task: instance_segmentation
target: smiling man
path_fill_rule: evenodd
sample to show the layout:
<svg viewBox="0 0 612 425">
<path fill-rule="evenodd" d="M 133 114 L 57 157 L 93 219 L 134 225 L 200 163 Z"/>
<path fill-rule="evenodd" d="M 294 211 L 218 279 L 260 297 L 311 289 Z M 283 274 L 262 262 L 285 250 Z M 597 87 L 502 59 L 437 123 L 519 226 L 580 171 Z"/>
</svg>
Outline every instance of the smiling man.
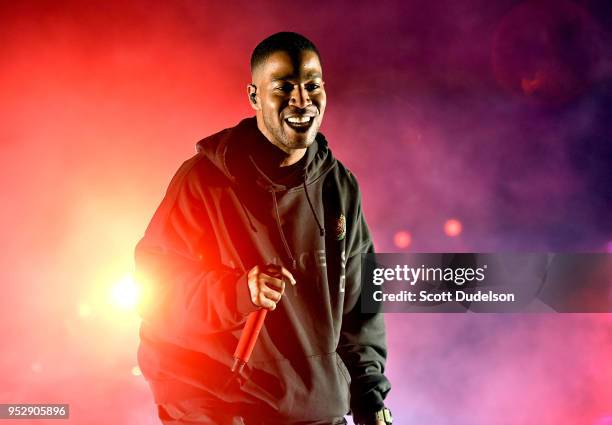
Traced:
<svg viewBox="0 0 612 425">
<path fill-rule="evenodd" d="M 247 86 L 248 98 L 256 116 L 198 142 L 197 153 L 179 168 L 136 250 L 136 269 L 146 286 L 147 299 L 142 308 L 141 342 L 138 354 L 140 366 L 151 387 L 163 424 L 244 424 L 248 425 L 301 424 L 345 424 L 344 415 L 351 410 L 356 424 L 377 425 L 391 423 L 390 412 L 383 405 L 390 386 L 384 374 L 386 351 L 384 323 L 381 315 L 360 313 L 360 254 L 374 250 L 362 211 L 357 179 L 333 156 L 320 129 L 325 110 L 326 100 L 320 56 L 314 44 L 300 34 L 285 32 L 269 36 L 256 47 L 251 58 L 252 83 Z M 249 314 L 261 308 L 270 310 L 242 378 L 227 387 L 233 352 Z"/>
<path fill-rule="evenodd" d="M 265 43 L 261 48 L 255 50 L 251 61 L 252 83 L 248 85 L 248 91 L 253 107 L 256 111 L 257 127 L 270 142 L 287 154 L 287 159 L 281 166 L 290 165 L 304 156 L 305 149 L 313 143 L 321 124 L 326 104 L 326 95 L 323 85 L 321 65 L 316 50 L 300 50 L 296 48 L 291 51 L 270 51 Z"/>
</svg>

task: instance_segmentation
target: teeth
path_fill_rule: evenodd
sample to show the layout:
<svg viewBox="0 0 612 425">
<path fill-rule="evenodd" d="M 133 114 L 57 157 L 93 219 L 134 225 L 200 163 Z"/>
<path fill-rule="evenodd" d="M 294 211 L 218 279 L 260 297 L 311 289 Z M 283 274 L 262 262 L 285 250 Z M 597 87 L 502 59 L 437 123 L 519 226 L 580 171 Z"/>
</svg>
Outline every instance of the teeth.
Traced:
<svg viewBox="0 0 612 425">
<path fill-rule="evenodd" d="M 291 117 L 287 118 L 287 121 L 290 123 L 298 124 L 302 123 L 306 123 L 310 121 L 311 119 L 311 117 L 304 116 L 302 117 Z"/>
</svg>

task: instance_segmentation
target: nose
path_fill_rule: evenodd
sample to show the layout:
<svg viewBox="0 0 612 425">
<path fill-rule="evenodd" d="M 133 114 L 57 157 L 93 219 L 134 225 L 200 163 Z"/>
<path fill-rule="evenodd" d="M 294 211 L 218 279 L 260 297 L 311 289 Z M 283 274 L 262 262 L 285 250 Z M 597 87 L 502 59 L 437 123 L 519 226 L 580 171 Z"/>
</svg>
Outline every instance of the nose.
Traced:
<svg viewBox="0 0 612 425">
<path fill-rule="evenodd" d="M 295 85 L 291 93 L 291 97 L 290 102 L 291 105 L 302 109 L 312 104 L 312 102 L 306 89 L 300 85 Z"/>
</svg>

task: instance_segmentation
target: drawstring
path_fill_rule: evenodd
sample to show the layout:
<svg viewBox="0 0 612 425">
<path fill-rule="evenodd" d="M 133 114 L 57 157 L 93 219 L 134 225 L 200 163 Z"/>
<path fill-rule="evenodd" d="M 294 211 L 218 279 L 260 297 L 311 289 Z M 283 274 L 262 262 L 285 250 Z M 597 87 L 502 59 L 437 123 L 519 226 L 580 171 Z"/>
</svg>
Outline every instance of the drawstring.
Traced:
<svg viewBox="0 0 612 425">
<path fill-rule="evenodd" d="M 271 190 L 270 192 L 272 196 L 275 211 L 277 227 L 286 252 L 292 264 L 292 270 L 295 270 L 297 265 L 296 261 L 291 252 L 285 237 L 280 221 L 280 217 L 279 213 L 277 200 L 275 191 Z"/>
<path fill-rule="evenodd" d="M 292 269 L 295 270 L 297 265 L 296 261 L 287 242 L 280 220 L 280 216 L 276 194 L 274 188 L 270 188 L 270 192 L 273 200 L 276 222 L 279 234 L 286 253 L 292 265 Z M 325 237 L 325 231 L 317 215 L 309 195 L 306 183 L 306 179 L 305 176 L 302 182 L 306 198 L 311 211 L 319 230 L 320 237 Z M 251 228 L 255 229 L 249 215 L 247 214 Z M 257 165 L 251 157 L 251 161 L 257 169 Z M 245 208 L 243 204 L 241 203 L 242 207 Z"/>
<path fill-rule="evenodd" d="M 272 189 L 270 192 L 272 196 L 274 207 L 276 221 L 278 230 L 287 255 L 290 260 L 292 264 L 292 268 L 295 269 L 296 267 L 296 261 L 291 252 L 281 225 L 277 199 L 276 192 Z M 305 193 L 309 206 L 320 232 L 321 237 L 325 236 L 325 231 L 317 215 L 311 200 L 308 192 L 306 183 L 306 179 L 302 180 Z"/>
<path fill-rule="evenodd" d="M 309 196 L 308 190 L 307 189 L 306 180 L 304 177 L 303 181 L 303 185 L 307 200 L 314 218 L 319 228 L 320 234 L 321 237 L 325 236 L 325 231 L 321 224 L 313 206 L 313 205 Z"/>
</svg>

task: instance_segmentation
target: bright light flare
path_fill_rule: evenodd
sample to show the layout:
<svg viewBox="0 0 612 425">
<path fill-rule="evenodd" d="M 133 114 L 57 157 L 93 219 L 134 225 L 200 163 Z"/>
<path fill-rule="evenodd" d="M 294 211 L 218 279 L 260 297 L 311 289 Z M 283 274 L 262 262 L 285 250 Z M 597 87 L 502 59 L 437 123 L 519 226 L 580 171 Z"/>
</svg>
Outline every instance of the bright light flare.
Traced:
<svg viewBox="0 0 612 425">
<path fill-rule="evenodd" d="M 141 290 L 139 286 L 136 282 L 133 276 L 130 274 L 125 276 L 115 283 L 110 290 L 110 301 L 113 306 L 125 310 L 135 310 L 140 300 Z"/>
<path fill-rule="evenodd" d="M 460 235 L 462 231 L 462 223 L 458 220 L 453 218 L 448 220 L 447 220 L 444 225 L 444 231 L 447 236 L 452 237 L 456 237 Z"/>
</svg>

